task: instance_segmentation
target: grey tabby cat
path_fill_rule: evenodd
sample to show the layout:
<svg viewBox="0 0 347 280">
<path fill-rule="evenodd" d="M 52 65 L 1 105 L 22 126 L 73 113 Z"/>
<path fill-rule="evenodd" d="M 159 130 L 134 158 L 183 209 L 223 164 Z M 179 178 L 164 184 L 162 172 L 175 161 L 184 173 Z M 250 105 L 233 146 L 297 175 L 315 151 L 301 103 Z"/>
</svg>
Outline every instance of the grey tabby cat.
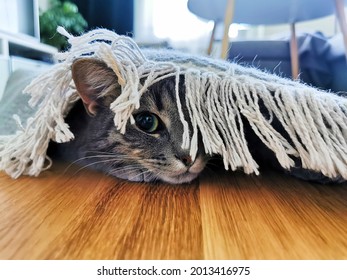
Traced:
<svg viewBox="0 0 347 280">
<path fill-rule="evenodd" d="M 203 152 L 201 144 L 195 161 L 190 157 L 189 150 L 181 149 L 183 128 L 176 105 L 175 94 L 175 78 L 168 78 L 152 86 L 142 97 L 140 110 L 134 111 L 135 125 L 128 124 L 124 135 L 117 130 L 113 122 L 114 113 L 110 110 L 109 105 L 119 95 L 120 91 L 116 76 L 103 62 L 94 59 L 84 58 L 76 61 L 72 67 L 72 75 L 82 102 L 77 103 L 68 114 L 66 120 L 75 136 L 75 140 L 50 147 L 50 151 L 66 160 L 75 162 L 85 167 L 89 167 L 99 170 L 116 177 L 133 181 L 143 181 L 148 182 L 157 180 L 175 184 L 185 183 L 194 180 L 205 167 L 207 159 Z M 181 98 L 185 94 L 183 85 L 182 87 Z M 184 113 L 187 114 L 187 109 L 183 108 Z M 102 97 L 105 93 L 108 97 Z"/>
<path fill-rule="evenodd" d="M 135 125 L 128 124 L 124 135 L 117 130 L 113 122 L 114 113 L 110 110 L 109 105 L 120 93 L 120 87 L 117 82 L 116 74 L 102 62 L 88 57 L 75 61 L 72 67 L 72 76 L 81 100 L 75 104 L 65 119 L 75 136 L 75 140 L 62 144 L 51 144 L 48 152 L 50 156 L 59 157 L 65 160 L 76 163 L 84 167 L 90 167 L 116 177 L 133 181 L 142 181 L 147 182 L 162 181 L 174 184 L 188 183 L 198 177 L 211 157 L 205 154 L 201 140 L 195 161 L 190 157 L 189 150 L 181 149 L 183 128 L 176 105 L 175 84 L 175 77 L 167 78 L 151 86 L 148 91 L 141 97 L 141 108 L 134 112 Z M 345 182 L 342 178 L 331 179 L 318 172 L 302 168 L 300 159 L 295 159 L 296 165 L 290 170 L 285 170 L 281 167 L 272 151 L 268 149 L 252 130 L 247 120 L 243 119 L 245 135 L 252 155 L 262 168 L 276 169 L 304 180 L 322 183 Z M 179 89 L 183 112 L 190 126 L 187 109 L 184 100 L 185 90 L 183 77 L 181 77 Z M 275 117 L 272 124 L 280 134 L 289 139 L 289 136 Z M 223 165 L 217 158 L 217 169 L 223 169 Z M 267 113 L 263 104 L 259 104 L 265 116 Z"/>
</svg>

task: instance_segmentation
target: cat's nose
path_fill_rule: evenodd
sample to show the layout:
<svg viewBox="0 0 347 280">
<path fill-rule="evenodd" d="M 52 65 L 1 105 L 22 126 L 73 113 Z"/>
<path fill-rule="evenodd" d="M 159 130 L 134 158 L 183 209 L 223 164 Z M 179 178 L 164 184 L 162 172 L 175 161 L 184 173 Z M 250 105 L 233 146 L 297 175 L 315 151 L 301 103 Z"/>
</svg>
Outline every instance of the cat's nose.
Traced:
<svg viewBox="0 0 347 280">
<path fill-rule="evenodd" d="M 190 155 L 186 155 L 182 156 L 176 156 L 176 158 L 180 160 L 184 165 L 188 167 L 192 165 L 193 163 L 193 161 Z"/>
</svg>

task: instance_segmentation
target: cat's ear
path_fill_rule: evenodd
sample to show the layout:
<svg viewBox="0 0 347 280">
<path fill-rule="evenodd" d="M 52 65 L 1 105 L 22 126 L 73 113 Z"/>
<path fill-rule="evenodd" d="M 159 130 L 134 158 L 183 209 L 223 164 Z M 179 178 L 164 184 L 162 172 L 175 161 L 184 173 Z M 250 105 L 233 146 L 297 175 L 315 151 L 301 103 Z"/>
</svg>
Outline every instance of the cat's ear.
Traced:
<svg viewBox="0 0 347 280">
<path fill-rule="evenodd" d="M 115 74 L 105 63 L 101 61 L 96 59 L 87 58 L 83 58 L 75 61 L 72 65 L 71 72 L 72 70 L 72 78 L 76 86 L 77 91 L 81 98 L 87 111 L 89 115 L 95 116 L 99 107 L 104 105 L 104 100 L 102 97 L 106 93 L 110 91 L 114 91 L 116 87 L 117 83 L 117 78 Z"/>
</svg>

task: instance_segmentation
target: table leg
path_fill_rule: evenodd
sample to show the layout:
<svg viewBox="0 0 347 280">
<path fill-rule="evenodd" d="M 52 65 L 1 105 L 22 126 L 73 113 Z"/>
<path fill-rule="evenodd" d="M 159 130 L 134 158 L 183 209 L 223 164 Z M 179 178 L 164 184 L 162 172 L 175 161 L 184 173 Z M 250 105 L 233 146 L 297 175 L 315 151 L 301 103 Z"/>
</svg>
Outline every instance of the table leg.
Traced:
<svg viewBox="0 0 347 280">
<path fill-rule="evenodd" d="M 215 34 L 218 22 L 216 21 L 214 21 L 214 24 L 211 35 L 209 45 L 207 50 L 207 54 L 210 55 L 211 55 L 212 51 L 213 44 L 215 39 Z"/>
<path fill-rule="evenodd" d="M 344 7 L 344 1 L 342 0 L 335 0 L 336 10 L 336 14 L 337 18 L 343 37 L 345 49 L 345 53 L 346 59 L 347 61 L 347 24 L 345 12 Z"/>
<path fill-rule="evenodd" d="M 221 58 L 224 59 L 226 59 L 228 54 L 229 44 L 229 37 L 228 32 L 229 34 L 229 28 L 232 22 L 234 10 L 234 6 L 235 0 L 228 0 L 227 3 L 225 12 L 224 23 L 224 30 L 222 42 Z"/>
<path fill-rule="evenodd" d="M 296 34 L 295 27 L 295 23 L 291 23 L 290 28 L 291 26 L 290 49 L 290 54 L 292 73 L 292 79 L 296 80 L 297 79 L 299 78 L 299 61 L 298 48 Z"/>
</svg>

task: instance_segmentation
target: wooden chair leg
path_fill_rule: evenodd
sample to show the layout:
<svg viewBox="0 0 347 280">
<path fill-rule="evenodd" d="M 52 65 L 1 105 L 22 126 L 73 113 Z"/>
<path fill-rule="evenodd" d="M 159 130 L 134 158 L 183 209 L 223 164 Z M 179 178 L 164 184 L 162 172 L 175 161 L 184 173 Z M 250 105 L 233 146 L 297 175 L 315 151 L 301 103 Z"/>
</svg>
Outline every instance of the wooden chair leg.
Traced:
<svg viewBox="0 0 347 280">
<path fill-rule="evenodd" d="M 222 59 L 226 59 L 228 54 L 229 44 L 229 37 L 228 32 L 229 34 L 229 28 L 232 22 L 233 17 L 235 0 L 227 0 L 226 11 L 225 9 L 224 26 L 224 30 L 222 42 L 221 57 Z"/>
<path fill-rule="evenodd" d="M 299 78 L 299 61 L 298 48 L 296 34 L 295 27 L 295 23 L 291 23 L 290 28 L 291 26 L 290 49 L 290 54 L 292 73 L 292 79 L 295 80 Z"/>
<path fill-rule="evenodd" d="M 346 62 L 347 60 L 347 24 L 345 12 L 344 7 L 344 1 L 342 0 L 335 0 L 336 10 L 336 14 L 340 29 L 343 36 L 345 50 Z"/>
<path fill-rule="evenodd" d="M 211 35 L 209 45 L 207 50 L 207 54 L 210 55 L 211 55 L 214 41 L 215 39 L 215 34 L 218 22 L 217 24 L 217 21 L 215 21 L 214 24 Z"/>
</svg>

